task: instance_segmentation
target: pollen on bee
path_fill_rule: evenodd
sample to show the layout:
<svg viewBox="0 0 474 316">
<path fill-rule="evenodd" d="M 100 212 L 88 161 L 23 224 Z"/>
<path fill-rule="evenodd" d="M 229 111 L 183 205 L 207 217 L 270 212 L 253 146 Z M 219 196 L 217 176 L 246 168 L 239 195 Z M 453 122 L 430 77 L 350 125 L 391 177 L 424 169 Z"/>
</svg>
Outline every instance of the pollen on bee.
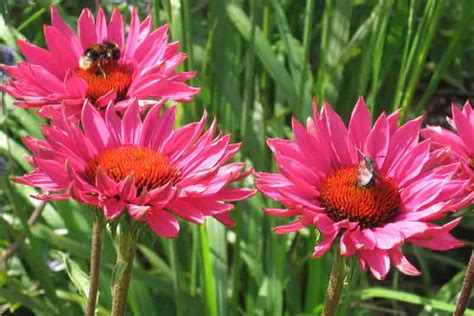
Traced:
<svg viewBox="0 0 474 316">
<path fill-rule="evenodd" d="M 93 64 L 93 62 L 92 60 L 84 56 L 80 58 L 79 63 L 79 68 L 86 70 L 90 68 Z"/>
</svg>

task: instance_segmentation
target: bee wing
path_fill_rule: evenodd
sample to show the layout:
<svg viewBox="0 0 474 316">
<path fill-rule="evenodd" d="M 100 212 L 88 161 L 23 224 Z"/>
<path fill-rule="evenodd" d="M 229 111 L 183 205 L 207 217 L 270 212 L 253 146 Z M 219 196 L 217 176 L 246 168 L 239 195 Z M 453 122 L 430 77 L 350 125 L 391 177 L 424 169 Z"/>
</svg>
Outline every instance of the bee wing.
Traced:
<svg viewBox="0 0 474 316">
<path fill-rule="evenodd" d="M 365 159 L 362 159 L 359 163 L 357 170 L 357 185 L 360 186 L 365 186 L 363 187 L 370 185 L 374 178 L 374 171 L 373 167 L 370 162 Z"/>
</svg>

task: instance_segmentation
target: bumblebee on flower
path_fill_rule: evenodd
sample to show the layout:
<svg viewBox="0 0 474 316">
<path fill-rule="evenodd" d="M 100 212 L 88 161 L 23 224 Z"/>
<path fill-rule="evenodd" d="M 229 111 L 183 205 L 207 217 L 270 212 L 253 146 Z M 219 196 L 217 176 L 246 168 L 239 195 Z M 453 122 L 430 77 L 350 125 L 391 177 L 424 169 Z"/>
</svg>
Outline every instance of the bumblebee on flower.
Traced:
<svg viewBox="0 0 474 316">
<path fill-rule="evenodd" d="M 186 54 L 178 52 L 179 42 L 168 43 L 168 26 L 164 25 L 153 31 L 150 15 L 141 22 L 136 11 L 132 8 L 130 26 L 126 37 L 123 15 L 115 8 L 108 24 L 103 9 L 99 8 L 96 19 L 89 9 L 84 9 L 78 20 L 77 34 L 64 22 L 53 5 L 51 9 L 52 25 L 43 27 L 48 50 L 36 46 L 24 40 L 18 40 L 18 46 L 27 61 L 19 62 L 16 66 L 0 65 L 13 80 L 0 86 L 2 90 L 16 98 L 16 105 L 28 108 L 39 108 L 40 115 L 49 118 L 64 104 L 67 115 L 78 119 L 86 98 L 97 108 L 104 108 L 112 101 L 116 104 L 116 108 L 123 112 L 128 98 L 152 99 L 159 101 L 173 100 L 187 103 L 201 89 L 188 86 L 185 82 L 196 74 L 192 71 L 177 73 L 176 69 L 186 58 Z"/>
</svg>

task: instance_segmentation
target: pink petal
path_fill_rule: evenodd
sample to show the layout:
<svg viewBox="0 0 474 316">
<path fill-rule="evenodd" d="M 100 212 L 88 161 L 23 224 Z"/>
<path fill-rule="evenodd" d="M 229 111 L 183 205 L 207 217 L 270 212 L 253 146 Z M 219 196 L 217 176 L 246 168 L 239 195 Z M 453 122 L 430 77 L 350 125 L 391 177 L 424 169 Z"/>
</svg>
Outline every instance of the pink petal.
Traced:
<svg viewBox="0 0 474 316">
<path fill-rule="evenodd" d="M 147 146 L 158 149 L 160 146 L 170 135 L 172 133 L 176 118 L 176 108 L 174 105 L 167 110 L 165 112 L 158 121 L 153 117 L 159 114 L 161 106 L 154 106 L 147 115 L 143 123 L 142 133 L 142 137 L 140 141 L 141 145 Z"/>
<path fill-rule="evenodd" d="M 319 242 L 314 248 L 312 255 L 315 258 L 319 258 L 327 252 L 333 244 L 334 240 L 337 235 L 337 232 L 335 232 L 328 234 L 324 234 L 323 237 L 322 241 Z"/>
<path fill-rule="evenodd" d="M 151 206 L 143 205 L 139 205 L 129 204 L 127 205 L 128 211 L 128 213 L 132 219 L 137 220 L 141 220 L 147 213 L 150 210 Z"/>
<path fill-rule="evenodd" d="M 349 145 L 349 139 L 348 132 L 341 118 L 331 107 L 326 101 L 324 104 L 324 111 L 323 113 L 328 131 L 332 140 L 331 144 L 334 149 L 334 154 L 337 158 L 339 164 L 344 165 L 353 165 L 357 161 L 354 148 Z"/>
<path fill-rule="evenodd" d="M 98 43 L 98 40 L 95 25 L 94 18 L 92 12 L 88 9 L 84 9 L 81 14 L 78 20 L 78 34 L 80 38 L 83 49 L 86 50 L 91 44 Z"/>
<path fill-rule="evenodd" d="M 395 248 L 391 249 L 389 252 L 390 257 L 394 263 L 398 270 L 407 275 L 417 276 L 421 274 L 420 270 L 415 269 L 417 268 L 411 264 L 399 249 Z"/>
<path fill-rule="evenodd" d="M 171 211 L 171 212 L 186 220 L 196 224 L 201 224 L 205 222 L 205 218 L 201 210 L 197 208 L 191 203 L 184 200 L 176 200 L 166 207 Z"/>
<path fill-rule="evenodd" d="M 228 227 L 232 229 L 235 227 L 235 224 L 233 220 L 230 216 L 230 215 L 226 213 L 222 213 L 224 214 L 220 214 L 214 215 L 212 216 L 221 222 Z"/>
<path fill-rule="evenodd" d="M 48 47 L 51 52 L 52 56 L 58 60 L 58 64 L 60 64 L 65 70 L 70 69 L 75 69 L 78 65 L 78 59 L 71 49 L 70 43 L 66 37 L 57 29 L 53 27 L 49 26 L 45 26 L 44 31 L 45 39 Z"/>
<path fill-rule="evenodd" d="M 179 232 L 179 226 L 178 222 L 174 216 L 167 212 L 162 210 L 156 209 L 152 209 L 151 211 L 146 213 L 145 217 L 147 222 L 150 227 L 158 236 L 163 237 L 169 238 L 176 237 Z"/>
<path fill-rule="evenodd" d="M 124 56 L 132 57 L 134 54 L 137 47 L 138 40 L 139 34 L 139 25 L 140 21 L 137 13 L 135 8 L 133 7 L 132 6 L 131 13 L 131 17 L 130 26 L 128 32 L 126 43 L 124 49 L 124 53 L 123 51 Z"/>
<path fill-rule="evenodd" d="M 376 236 L 376 240 L 377 248 L 384 249 L 391 249 L 402 244 L 404 239 L 397 225 L 392 223 L 390 223 L 382 227 L 378 227 L 373 230 Z"/>
<path fill-rule="evenodd" d="M 57 64 L 56 60 L 51 56 L 50 52 L 40 47 L 34 45 L 24 40 L 17 40 L 17 44 L 21 52 L 29 62 L 42 66 L 50 70 L 50 72 L 56 76 L 61 79 L 64 74 L 64 68 Z M 10 72 L 10 76 L 17 77 L 11 73 Z"/>
<path fill-rule="evenodd" d="M 302 222 L 298 220 L 290 224 L 277 226 L 273 228 L 273 231 L 278 234 L 288 234 L 299 230 L 305 227 Z"/>
<path fill-rule="evenodd" d="M 276 216 L 281 217 L 279 216 L 288 217 L 295 216 L 300 214 L 300 212 L 296 210 L 288 209 L 267 208 L 264 208 L 263 211 L 268 214 L 272 216 Z"/>
<path fill-rule="evenodd" d="M 124 43 L 124 26 L 123 17 L 117 7 L 115 7 L 112 14 L 110 21 L 107 27 L 107 40 L 108 40 L 115 43 L 119 46 L 119 48 L 123 49 Z"/>
<path fill-rule="evenodd" d="M 79 76 L 73 71 L 68 71 L 64 80 L 64 83 L 65 89 L 70 95 L 78 98 L 82 98 L 86 96 L 87 94 L 87 88 L 88 86 L 86 81 Z"/>
<path fill-rule="evenodd" d="M 418 143 L 420 127 L 424 117 L 420 117 L 416 119 L 409 121 L 402 126 L 391 133 L 390 146 L 388 151 L 387 156 L 384 162 L 383 170 L 387 173 L 386 169 L 387 170 L 391 169 L 395 163 L 396 163 L 407 153 L 405 152 L 409 150 Z"/>
<path fill-rule="evenodd" d="M 122 124 L 121 129 L 122 135 L 121 139 L 123 144 L 130 144 L 139 145 L 141 136 L 142 126 L 139 110 L 138 101 L 133 101 L 126 111 L 122 120 Z"/>
<path fill-rule="evenodd" d="M 354 145 L 361 150 L 363 150 L 366 141 L 370 132 L 371 128 L 371 116 L 363 98 L 364 97 L 360 97 L 353 110 L 349 124 L 349 134 L 351 138 L 354 142 Z"/>
<path fill-rule="evenodd" d="M 390 259 L 386 250 L 381 250 L 376 248 L 372 250 L 364 250 L 360 251 L 360 255 L 367 263 L 373 275 L 379 280 L 383 280 L 389 272 L 390 268 Z"/>
<path fill-rule="evenodd" d="M 105 216 L 107 220 L 111 220 L 119 216 L 124 209 L 126 205 L 123 201 L 115 199 L 116 198 L 108 198 L 104 203 L 103 210 L 104 208 L 104 216 Z"/>
<path fill-rule="evenodd" d="M 371 229 L 362 229 L 358 227 L 354 230 L 353 230 L 350 236 L 357 250 L 358 249 L 365 249 L 369 250 L 374 249 L 374 248 L 376 244 L 376 237 L 374 233 Z"/>
<path fill-rule="evenodd" d="M 355 253 L 357 249 L 351 237 L 352 231 L 347 231 L 342 234 L 342 235 L 340 239 L 339 250 L 340 248 L 340 254 L 343 256 L 351 256 Z"/>
<path fill-rule="evenodd" d="M 97 39 L 99 43 L 102 43 L 107 37 L 107 25 L 105 15 L 102 7 L 99 7 L 98 10 L 96 20 L 96 29 Z"/>
<path fill-rule="evenodd" d="M 101 115 L 90 103 L 86 101 L 83 108 L 81 121 L 83 125 L 85 136 L 90 139 L 98 149 L 106 148 L 113 144 L 113 139 L 108 128 Z"/>
<path fill-rule="evenodd" d="M 367 140 L 367 151 L 369 155 L 376 163 L 376 164 L 380 170 L 387 154 L 389 146 L 389 127 L 387 119 L 384 112 L 377 120 L 372 131 L 370 133 Z"/>
<path fill-rule="evenodd" d="M 474 128 L 471 124 L 470 119 L 465 116 L 454 104 L 452 107 L 453 122 L 454 120 L 457 132 L 469 149 L 470 148 L 474 148 Z"/>
<path fill-rule="evenodd" d="M 408 241 L 418 246 L 424 247 L 435 250 L 443 251 L 453 249 L 458 247 L 462 247 L 464 244 L 452 236 L 449 231 L 459 224 L 462 219 L 460 216 L 459 218 L 448 223 L 440 227 L 437 226 L 431 227 L 423 232 L 418 234 L 411 237 Z"/>
</svg>

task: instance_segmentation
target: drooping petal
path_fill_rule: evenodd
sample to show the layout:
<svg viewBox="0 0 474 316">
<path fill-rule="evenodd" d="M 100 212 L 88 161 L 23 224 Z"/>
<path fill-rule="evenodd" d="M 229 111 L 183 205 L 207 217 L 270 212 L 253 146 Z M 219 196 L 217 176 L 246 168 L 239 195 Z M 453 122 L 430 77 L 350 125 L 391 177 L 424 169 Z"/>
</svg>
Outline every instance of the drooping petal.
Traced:
<svg viewBox="0 0 474 316">
<path fill-rule="evenodd" d="M 146 213 L 145 217 L 148 224 L 155 234 L 161 237 L 171 238 L 176 237 L 179 232 L 180 228 L 178 222 L 174 216 L 163 210 L 156 209 L 152 209 Z"/>
<path fill-rule="evenodd" d="M 416 267 L 412 265 L 399 249 L 395 248 L 394 248 L 390 250 L 389 251 L 390 257 L 394 263 L 398 270 L 407 275 L 417 276 L 421 274 L 421 273 Z"/>
</svg>

